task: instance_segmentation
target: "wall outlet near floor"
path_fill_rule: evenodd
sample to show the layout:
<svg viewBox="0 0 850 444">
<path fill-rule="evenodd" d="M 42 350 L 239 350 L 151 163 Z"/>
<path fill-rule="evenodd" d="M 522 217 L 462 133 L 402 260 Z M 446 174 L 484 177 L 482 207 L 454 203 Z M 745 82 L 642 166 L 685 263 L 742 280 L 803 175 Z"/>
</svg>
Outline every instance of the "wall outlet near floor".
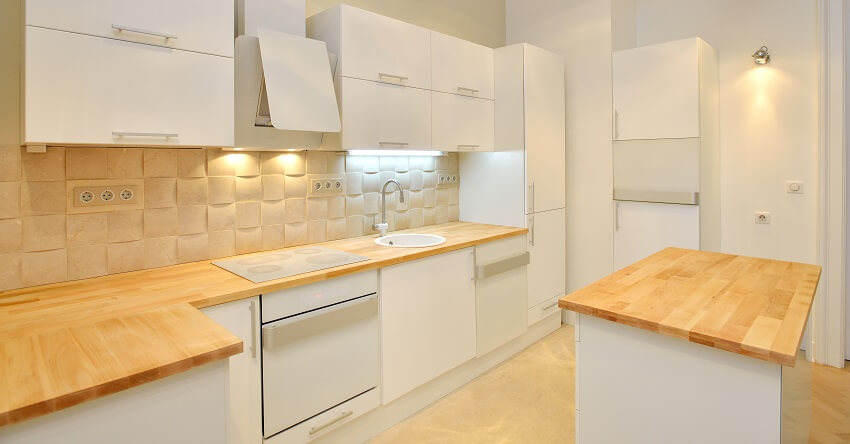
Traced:
<svg viewBox="0 0 850 444">
<path fill-rule="evenodd" d="M 136 209 L 142 209 L 144 200 L 143 191 L 143 179 L 109 179 L 107 180 L 73 180 L 67 182 L 67 210 L 69 214 L 114 211 Z"/>
<path fill-rule="evenodd" d="M 345 178 L 344 174 L 308 174 L 307 179 L 309 188 L 308 191 L 308 196 L 313 197 L 325 197 L 345 194 Z"/>
<path fill-rule="evenodd" d="M 785 184 L 786 193 L 795 194 L 803 194 L 803 181 L 794 180 L 792 181 L 786 181 Z"/>
<path fill-rule="evenodd" d="M 756 224 L 770 224 L 771 222 L 771 213 L 762 211 L 763 212 L 756 212 L 754 216 L 754 220 Z"/>
</svg>

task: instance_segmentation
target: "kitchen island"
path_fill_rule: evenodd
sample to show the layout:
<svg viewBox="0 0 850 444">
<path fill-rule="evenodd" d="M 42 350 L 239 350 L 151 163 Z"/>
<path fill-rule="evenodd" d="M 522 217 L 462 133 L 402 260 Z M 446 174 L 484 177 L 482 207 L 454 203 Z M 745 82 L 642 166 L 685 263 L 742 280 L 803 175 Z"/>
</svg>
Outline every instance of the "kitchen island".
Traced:
<svg viewBox="0 0 850 444">
<path fill-rule="evenodd" d="M 803 400 L 792 400 L 783 390 L 783 384 L 807 385 L 806 363 L 796 366 L 798 351 L 821 272 L 820 266 L 675 248 L 667 248 L 560 299 L 559 307 L 579 313 L 576 334 L 576 437 L 578 443 L 634 442 L 753 443 L 796 442 L 798 434 L 804 434 L 809 410 Z"/>
</svg>

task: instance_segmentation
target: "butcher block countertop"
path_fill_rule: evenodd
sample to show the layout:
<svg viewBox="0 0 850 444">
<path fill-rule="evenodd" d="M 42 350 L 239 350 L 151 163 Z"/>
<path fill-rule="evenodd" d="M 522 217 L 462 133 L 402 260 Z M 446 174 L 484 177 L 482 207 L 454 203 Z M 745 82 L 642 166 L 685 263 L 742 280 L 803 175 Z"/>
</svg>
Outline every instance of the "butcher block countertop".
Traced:
<svg viewBox="0 0 850 444">
<path fill-rule="evenodd" d="M 527 229 L 459 222 L 399 231 L 442 235 L 447 241 L 439 246 L 419 248 L 392 248 L 375 245 L 373 236 L 325 242 L 319 245 L 369 257 L 369 260 L 256 284 L 204 261 L 4 292 L 0 292 L 0 426 L 25 420 L 184 371 L 212 361 L 229 357 L 242 351 L 242 342 L 197 309 L 367 270 L 388 266 L 526 233 Z"/>
<path fill-rule="evenodd" d="M 821 273 L 820 266 L 806 264 L 675 248 L 667 248 L 560 299 L 559 306 L 565 309 L 771 362 L 793 367 Z"/>
</svg>

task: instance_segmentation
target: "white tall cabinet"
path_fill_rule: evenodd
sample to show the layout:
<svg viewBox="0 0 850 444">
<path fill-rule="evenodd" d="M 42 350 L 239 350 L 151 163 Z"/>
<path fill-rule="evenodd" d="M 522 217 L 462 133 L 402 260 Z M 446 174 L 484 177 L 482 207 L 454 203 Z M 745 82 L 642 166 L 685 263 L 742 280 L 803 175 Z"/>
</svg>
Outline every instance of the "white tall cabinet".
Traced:
<svg viewBox="0 0 850 444">
<path fill-rule="evenodd" d="M 613 137 L 615 228 L 614 237 L 614 265 L 619 269 L 668 246 L 720 251 L 720 216 L 718 100 L 718 71 L 716 50 L 700 38 L 689 38 L 613 52 L 612 58 L 613 80 Z"/>
<path fill-rule="evenodd" d="M 559 311 L 556 301 L 566 290 L 565 274 L 566 260 L 565 219 L 565 130 L 564 62 L 560 56 L 528 44 L 516 44 L 495 50 L 495 153 L 461 154 L 459 167 L 464 180 L 460 187 L 460 219 L 466 221 L 527 227 L 530 258 L 528 269 L 528 323 L 532 324 Z"/>
</svg>

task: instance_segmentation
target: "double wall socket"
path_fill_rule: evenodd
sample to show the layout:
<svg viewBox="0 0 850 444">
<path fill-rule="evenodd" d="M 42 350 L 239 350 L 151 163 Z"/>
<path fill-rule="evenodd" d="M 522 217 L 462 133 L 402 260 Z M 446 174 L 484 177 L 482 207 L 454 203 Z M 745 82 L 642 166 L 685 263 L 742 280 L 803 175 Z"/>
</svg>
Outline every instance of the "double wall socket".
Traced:
<svg viewBox="0 0 850 444">
<path fill-rule="evenodd" d="M 313 197 L 319 197 L 341 195 L 345 194 L 345 174 L 307 174 L 308 196 Z"/>
<path fill-rule="evenodd" d="M 445 188 L 450 187 L 457 186 L 459 181 L 459 176 L 457 172 L 444 171 L 442 170 L 436 172 L 437 176 L 437 188 Z"/>
<path fill-rule="evenodd" d="M 79 180 L 67 182 L 68 213 L 81 213 L 139 209 L 143 208 L 144 197 L 142 180 L 126 179 L 122 180 Z"/>
</svg>

